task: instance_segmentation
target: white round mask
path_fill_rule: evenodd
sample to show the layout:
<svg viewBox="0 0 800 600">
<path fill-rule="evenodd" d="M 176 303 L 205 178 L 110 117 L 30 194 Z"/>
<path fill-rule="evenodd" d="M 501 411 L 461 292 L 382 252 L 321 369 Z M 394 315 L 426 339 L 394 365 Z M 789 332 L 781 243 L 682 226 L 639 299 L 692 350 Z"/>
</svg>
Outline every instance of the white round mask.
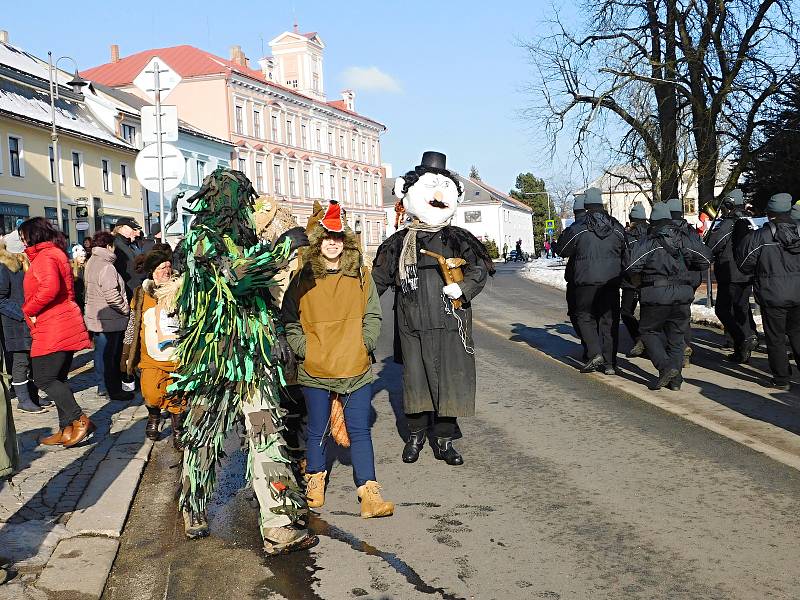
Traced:
<svg viewBox="0 0 800 600">
<path fill-rule="evenodd" d="M 425 173 L 408 190 L 404 196 L 401 192 L 406 180 L 399 176 L 395 182 L 395 196 L 401 199 L 407 214 L 423 223 L 430 225 L 441 225 L 451 220 L 456 211 L 459 194 L 456 184 L 447 176 L 433 173 Z"/>
</svg>

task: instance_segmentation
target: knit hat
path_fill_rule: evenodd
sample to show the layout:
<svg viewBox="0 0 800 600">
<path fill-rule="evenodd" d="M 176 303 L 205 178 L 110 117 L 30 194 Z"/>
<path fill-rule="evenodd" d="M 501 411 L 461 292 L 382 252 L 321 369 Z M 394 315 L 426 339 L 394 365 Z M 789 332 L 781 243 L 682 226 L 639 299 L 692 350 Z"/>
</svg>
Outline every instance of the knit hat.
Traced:
<svg viewBox="0 0 800 600">
<path fill-rule="evenodd" d="M 86 257 L 86 253 L 85 249 L 80 245 L 76 244 L 71 247 L 70 252 L 72 260 L 78 257 Z"/>
<path fill-rule="evenodd" d="M 672 218 L 668 205 L 662 202 L 658 202 L 652 205 L 652 209 L 650 215 L 650 221 L 653 222 L 661 220 L 668 220 Z"/>
<path fill-rule="evenodd" d="M 585 210 L 584 201 L 585 197 L 583 193 L 579 193 L 574 196 L 573 212 L 580 210 Z"/>
<path fill-rule="evenodd" d="M 587 209 L 590 207 L 603 207 L 602 193 L 599 188 L 592 187 L 587 189 L 584 193 L 584 204 Z"/>
<path fill-rule="evenodd" d="M 327 232 L 336 233 L 340 233 L 344 232 L 345 226 L 342 216 L 341 207 L 337 201 L 331 200 L 323 218 L 320 220 L 320 224 Z"/>
<path fill-rule="evenodd" d="M 735 188 L 725 195 L 725 199 L 729 200 L 736 206 L 744 206 L 744 199 L 742 190 Z"/>
<path fill-rule="evenodd" d="M 786 193 L 779 193 L 772 195 L 767 204 L 767 211 L 773 213 L 786 213 L 792 211 L 792 198 L 790 194 Z"/>
<path fill-rule="evenodd" d="M 641 220 L 646 220 L 647 216 L 646 215 L 645 209 L 642 203 L 637 202 L 632 205 L 629 215 L 629 218 L 632 220 L 636 219 Z"/>
<path fill-rule="evenodd" d="M 796 202 L 792 207 L 791 212 L 791 218 L 796 221 L 800 221 L 800 202 Z"/>
<path fill-rule="evenodd" d="M 169 244 L 162 243 L 155 244 L 151 250 L 145 254 L 137 256 L 134 261 L 134 267 L 137 272 L 147 274 L 149 277 L 157 267 L 163 263 L 172 261 L 173 253 Z"/>
<path fill-rule="evenodd" d="M 667 201 L 666 205 L 670 213 L 677 213 L 681 215 L 683 214 L 683 204 L 681 200 L 677 198 L 672 198 Z"/>
</svg>

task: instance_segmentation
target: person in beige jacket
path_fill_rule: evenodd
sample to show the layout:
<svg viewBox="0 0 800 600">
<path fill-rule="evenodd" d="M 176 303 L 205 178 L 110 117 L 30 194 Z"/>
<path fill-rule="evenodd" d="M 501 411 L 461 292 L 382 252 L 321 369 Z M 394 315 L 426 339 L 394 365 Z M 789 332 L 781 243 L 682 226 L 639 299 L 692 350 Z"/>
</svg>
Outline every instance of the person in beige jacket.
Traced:
<svg viewBox="0 0 800 600">
<path fill-rule="evenodd" d="M 133 394 L 122 390 L 121 372 L 119 368 L 122 351 L 122 341 L 128 321 L 130 310 L 127 298 L 124 280 L 115 268 L 114 236 L 110 232 L 102 231 L 94 234 L 93 241 L 92 254 L 86 264 L 84 275 L 86 290 L 84 319 L 88 330 L 93 334 L 94 344 L 94 363 L 98 381 L 98 395 L 108 395 L 113 400 L 127 401 L 133 398 Z"/>
</svg>

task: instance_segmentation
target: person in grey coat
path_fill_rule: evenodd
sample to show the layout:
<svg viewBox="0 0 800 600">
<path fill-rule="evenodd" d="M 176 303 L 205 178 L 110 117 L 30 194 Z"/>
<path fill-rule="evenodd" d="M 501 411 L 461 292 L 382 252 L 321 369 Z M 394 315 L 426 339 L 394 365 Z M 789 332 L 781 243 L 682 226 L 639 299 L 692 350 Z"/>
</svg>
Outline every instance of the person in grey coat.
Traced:
<svg viewBox="0 0 800 600">
<path fill-rule="evenodd" d="M 122 390 L 121 372 L 119 367 L 122 354 L 122 342 L 129 318 L 130 310 L 126 294 L 126 283 L 115 268 L 114 236 L 110 232 L 102 231 L 95 234 L 93 241 L 92 255 L 86 264 L 84 275 L 86 290 L 86 298 L 84 318 L 88 331 L 92 332 L 95 344 L 94 359 L 95 369 L 98 379 L 98 395 L 108 394 L 112 400 L 130 400 L 134 394 Z"/>
</svg>

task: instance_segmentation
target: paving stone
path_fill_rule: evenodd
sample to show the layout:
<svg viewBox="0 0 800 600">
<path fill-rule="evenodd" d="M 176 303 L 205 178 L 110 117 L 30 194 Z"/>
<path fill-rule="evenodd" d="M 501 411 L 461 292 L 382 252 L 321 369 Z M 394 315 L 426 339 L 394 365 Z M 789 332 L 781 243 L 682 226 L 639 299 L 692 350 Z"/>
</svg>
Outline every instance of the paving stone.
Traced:
<svg viewBox="0 0 800 600">
<path fill-rule="evenodd" d="M 111 568 L 119 546 L 119 541 L 101 537 L 77 537 L 63 540 L 59 543 L 50 560 L 36 583 L 36 588 L 50 593 L 82 595 L 81 598 L 91 599 L 95 598 L 99 599 L 104 589 L 107 576 Z"/>
</svg>

